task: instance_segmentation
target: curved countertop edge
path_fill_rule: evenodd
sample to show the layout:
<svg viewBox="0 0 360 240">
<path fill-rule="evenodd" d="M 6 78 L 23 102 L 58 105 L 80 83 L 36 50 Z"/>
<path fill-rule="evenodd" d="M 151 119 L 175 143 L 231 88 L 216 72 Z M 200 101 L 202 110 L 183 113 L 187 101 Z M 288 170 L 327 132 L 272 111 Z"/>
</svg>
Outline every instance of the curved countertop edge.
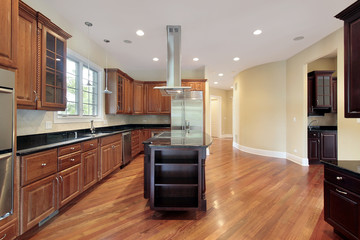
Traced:
<svg viewBox="0 0 360 240">
<path fill-rule="evenodd" d="M 149 147 L 156 147 L 175 148 L 194 148 L 201 147 L 205 148 L 209 147 L 212 143 L 213 141 L 211 137 L 207 134 L 205 133 L 205 141 L 203 138 L 202 143 L 171 143 L 171 138 L 154 137 L 150 138 L 143 142 L 143 144 L 149 144 Z"/>
<path fill-rule="evenodd" d="M 105 137 L 135 130 L 142 129 L 156 129 L 160 128 L 167 129 L 170 127 L 161 127 L 155 126 L 157 127 L 135 127 L 127 129 L 121 130 L 115 130 L 112 132 L 101 132 L 93 134 L 86 134 L 85 133 L 86 137 L 81 137 L 74 139 L 62 141 L 60 141 L 56 143 L 47 144 L 39 146 L 24 149 L 16 151 L 16 156 L 21 156 L 39 152 L 52 149 L 55 148 L 73 144 L 83 142 L 94 139 Z M 74 130 L 75 133 L 78 130 Z"/>
<path fill-rule="evenodd" d="M 321 160 L 320 162 L 325 165 L 335 168 L 341 169 L 354 176 L 359 178 L 360 176 L 360 160 L 338 160 L 338 163 L 336 164 L 331 163 L 324 161 Z"/>
</svg>

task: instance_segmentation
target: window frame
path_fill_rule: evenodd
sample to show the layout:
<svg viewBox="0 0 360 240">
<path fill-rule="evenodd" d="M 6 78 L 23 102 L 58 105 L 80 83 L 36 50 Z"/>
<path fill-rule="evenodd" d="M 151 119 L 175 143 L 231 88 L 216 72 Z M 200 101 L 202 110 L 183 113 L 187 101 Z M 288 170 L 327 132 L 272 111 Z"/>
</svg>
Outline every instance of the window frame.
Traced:
<svg viewBox="0 0 360 240">
<path fill-rule="evenodd" d="M 83 101 L 82 97 L 83 91 L 82 85 L 79 81 L 77 84 L 79 85 L 79 115 L 64 115 L 58 114 L 58 111 L 54 112 L 54 123 L 64 123 L 85 122 L 89 122 L 90 120 L 99 121 L 104 121 L 103 106 L 104 99 L 102 92 L 103 79 L 104 73 L 103 68 L 94 63 L 89 60 L 89 66 L 90 70 L 97 72 L 98 76 L 98 83 L 97 90 L 98 94 L 97 99 L 97 108 L 98 116 L 90 116 L 82 115 Z M 68 58 L 79 63 L 79 78 L 81 82 L 83 78 L 82 76 L 83 70 L 83 66 L 87 68 L 87 64 L 88 60 L 84 57 L 74 51 L 67 49 L 67 53 L 66 62 Z"/>
</svg>

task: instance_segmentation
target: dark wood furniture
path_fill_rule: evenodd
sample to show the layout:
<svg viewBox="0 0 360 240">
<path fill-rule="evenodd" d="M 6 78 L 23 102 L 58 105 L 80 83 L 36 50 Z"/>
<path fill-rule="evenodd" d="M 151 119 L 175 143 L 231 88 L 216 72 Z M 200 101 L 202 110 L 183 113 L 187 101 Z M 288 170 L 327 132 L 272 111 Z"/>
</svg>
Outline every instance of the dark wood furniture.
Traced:
<svg viewBox="0 0 360 240">
<path fill-rule="evenodd" d="M 150 206 L 152 210 L 178 211 L 199 210 L 206 211 L 206 202 L 205 193 L 206 189 L 205 176 L 205 170 L 206 150 L 212 141 L 210 137 L 206 135 L 201 137 L 194 137 L 189 142 L 186 136 L 181 139 L 177 137 L 161 137 L 161 135 L 146 140 L 144 143 L 144 198 L 150 198 Z M 178 143 L 183 141 L 183 145 Z M 174 133 L 171 130 L 170 134 Z"/>
<path fill-rule="evenodd" d="M 0 25 L 0 65 L 6 67 L 13 68 L 13 69 L 17 68 L 17 53 L 18 31 L 18 0 L 1 0 L 0 16 L 0 20 L 1 18 Z"/>
<path fill-rule="evenodd" d="M 313 71 L 308 73 L 308 115 L 315 115 L 319 112 L 330 112 L 333 105 L 334 97 L 332 88 L 333 84 L 332 79 L 332 75 L 335 71 Z"/>
<path fill-rule="evenodd" d="M 320 160 L 330 162 L 336 164 L 337 160 L 337 130 L 308 130 L 308 154 L 309 164 L 315 164 L 320 163 Z"/>
<path fill-rule="evenodd" d="M 66 106 L 66 42 L 71 36 L 52 22 L 51 20 L 39 12 L 36 11 L 21 1 L 19 1 L 19 36 L 18 49 L 19 47 L 18 62 L 17 93 L 17 98 L 18 108 L 29 109 L 52 110 L 52 111 L 65 110 Z"/>
<path fill-rule="evenodd" d="M 329 164 L 325 164 L 324 171 L 324 220 L 333 226 L 336 233 L 349 239 L 360 239 L 360 174 L 350 171 L 343 167 L 339 167 Z M 350 161 L 344 165 L 353 164 Z M 360 162 L 357 162 L 354 166 L 358 166 Z"/>
<path fill-rule="evenodd" d="M 360 118 L 360 98 L 359 94 L 360 90 L 360 71 L 359 67 L 360 63 L 360 55 L 359 57 L 360 49 L 360 2 L 356 0 L 356 2 L 335 16 L 335 17 L 340 19 L 344 21 L 344 43 L 345 75 L 344 79 L 345 83 L 345 118 Z"/>
<path fill-rule="evenodd" d="M 333 113 L 337 113 L 337 77 L 333 77 L 332 80 L 332 111 Z"/>
</svg>

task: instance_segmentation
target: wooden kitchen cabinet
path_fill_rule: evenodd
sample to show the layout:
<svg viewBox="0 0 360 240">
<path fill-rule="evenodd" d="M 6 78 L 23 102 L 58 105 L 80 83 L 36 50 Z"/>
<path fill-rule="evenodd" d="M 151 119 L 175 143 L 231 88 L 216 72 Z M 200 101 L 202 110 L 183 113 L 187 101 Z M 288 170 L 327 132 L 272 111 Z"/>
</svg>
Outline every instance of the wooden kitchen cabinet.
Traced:
<svg viewBox="0 0 360 240">
<path fill-rule="evenodd" d="M 154 89 L 154 87 L 159 86 L 166 86 L 166 82 L 147 82 L 143 84 L 145 85 L 146 99 L 145 104 L 146 102 L 146 113 L 149 114 L 170 114 L 171 110 L 171 97 L 167 96 L 162 96 L 160 90 L 156 89 Z"/>
<path fill-rule="evenodd" d="M 64 170 L 60 172 L 58 177 L 59 181 L 59 207 L 63 206 L 70 201 L 80 194 L 82 192 L 81 175 L 82 177 L 81 170 L 81 164 L 77 164 L 77 165 L 71 167 Z"/>
<path fill-rule="evenodd" d="M 144 151 L 144 146 L 143 142 L 151 137 L 151 130 L 149 129 L 142 129 L 140 133 L 140 147 L 139 145 L 140 151 Z"/>
<path fill-rule="evenodd" d="M 359 193 L 360 180 L 353 176 L 338 168 L 325 165 L 324 178 L 325 178 L 324 185 L 324 220 L 333 226 L 335 231 L 340 233 L 349 239 L 360 239 L 360 191 Z"/>
<path fill-rule="evenodd" d="M 333 163 L 336 163 L 337 161 L 337 135 L 336 131 L 325 131 L 321 132 L 321 141 L 320 139 L 321 145 L 320 144 L 321 147 L 320 156 L 321 160 Z"/>
<path fill-rule="evenodd" d="M 101 139 L 100 166 L 100 177 L 101 179 L 108 175 L 116 169 L 119 168 L 122 163 L 122 134 L 118 134 L 116 135 L 109 136 Z"/>
<path fill-rule="evenodd" d="M 12 221 L 12 222 L 1 227 L 0 228 L 0 239 L 3 240 L 9 240 L 16 239 L 17 235 L 18 235 L 17 230 L 17 225 L 16 221 Z"/>
<path fill-rule="evenodd" d="M 29 109 L 50 110 L 54 111 L 65 110 L 66 106 L 66 42 L 71 36 L 52 22 L 47 17 L 33 9 L 21 1 L 19 3 L 19 20 L 18 29 L 20 33 L 18 45 L 19 51 L 17 86 L 17 91 L 18 108 Z"/>
<path fill-rule="evenodd" d="M 332 75 L 335 71 L 313 71 L 309 73 L 308 74 L 308 78 L 313 78 L 314 89 L 312 99 L 312 106 L 315 108 L 331 108 L 332 106 Z"/>
<path fill-rule="evenodd" d="M 332 111 L 333 113 L 337 113 L 337 77 L 333 77 L 332 80 Z"/>
<path fill-rule="evenodd" d="M 356 2 L 341 12 L 337 15 L 335 17 L 340 19 L 344 21 L 344 49 L 345 71 L 344 79 L 345 95 L 344 94 L 345 102 L 345 118 L 360 118 L 360 98 L 359 94 L 360 90 L 360 71 L 359 67 L 360 63 L 360 59 L 359 55 L 360 49 L 360 2 L 356 0 Z"/>
<path fill-rule="evenodd" d="M 134 81 L 133 84 L 133 114 L 143 114 L 145 113 L 144 108 L 144 83 L 139 81 Z"/>
<path fill-rule="evenodd" d="M 18 67 L 18 73 L 17 77 L 16 86 L 17 108 L 20 109 L 36 109 L 36 103 L 38 95 L 37 88 L 37 12 L 33 9 L 21 1 L 19 1 L 19 24 L 18 59 L 17 63 Z"/>
<path fill-rule="evenodd" d="M 138 154 L 140 153 L 140 130 L 135 130 L 131 131 L 131 149 L 132 147 L 131 152 L 132 158 L 133 158 Z"/>
<path fill-rule="evenodd" d="M 309 131 L 308 134 L 308 156 L 309 164 L 315 164 L 320 163 L 320 133 L 317 131 Z"/>
<path fill-rule="evenodd" d="M 98 146 L 97 142 L 97 139 L 87 141 L 81 144 L 84 152 L 81 154 L 82 168 L 82 190 L 84 191 L 86 190 L 95 184 L 98 180 L 98 152 L 97 148 Z"/>
<path fill-rule="evenodd" d="M 52 213 L 58 209 L 58 202 L 57 197 L 59 180 L 56 173 L 52 175 L 21 188 L 21 224 L 20 222 L 21 228 L 20 233 L 23 233 L 32 227 L 36 225 L 42 220 Z"/>
<path fill-rule="evenodd" d="M 207 80 L 205 79 L 182 79 L 181 84 L 183 86 L 191 87 L 190 91 L 203 91 L 204 94 L 205 92 L 205 84 Z"/>
<path fill-rule="evenodd" d="M 109 90 L 112 91 L 112 94 L 106 94 L 105 99 L 105 114 L 131 114 L 133 107 L 133 79 L 125 73 L 118 69 L 105 69 L 106 75 L 107 75 L 108 87 Z"/>
<path fill-rule="evenodd" d="M 5 67 L 16 68 L 17 66 L 17 53 L 18 31 L 18 0 L 0 0 L 0 7 L 1 5 L 0 12 L 0 65 Z"/>
</svg>

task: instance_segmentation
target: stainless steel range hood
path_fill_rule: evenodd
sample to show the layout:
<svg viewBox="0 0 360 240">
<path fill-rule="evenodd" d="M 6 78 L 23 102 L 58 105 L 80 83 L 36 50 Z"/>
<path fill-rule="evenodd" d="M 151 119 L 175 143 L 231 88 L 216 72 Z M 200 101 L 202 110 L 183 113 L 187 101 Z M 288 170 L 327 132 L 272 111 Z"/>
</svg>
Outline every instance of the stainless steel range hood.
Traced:
<svg viewBox="0 0 360 240">
<path fill-rule="evenodd" d="M 167 86 L 163 87 L 154 87 L 154 89 L 159 89 L 163 96 L 171 96 L 180 94 L 185 91 L 190 89 L 190 87 L 182 87 L 181 84 L 181 26 L 177 25 L 169 25 L 166 27 L 167 33 Z"/>
</svg>

